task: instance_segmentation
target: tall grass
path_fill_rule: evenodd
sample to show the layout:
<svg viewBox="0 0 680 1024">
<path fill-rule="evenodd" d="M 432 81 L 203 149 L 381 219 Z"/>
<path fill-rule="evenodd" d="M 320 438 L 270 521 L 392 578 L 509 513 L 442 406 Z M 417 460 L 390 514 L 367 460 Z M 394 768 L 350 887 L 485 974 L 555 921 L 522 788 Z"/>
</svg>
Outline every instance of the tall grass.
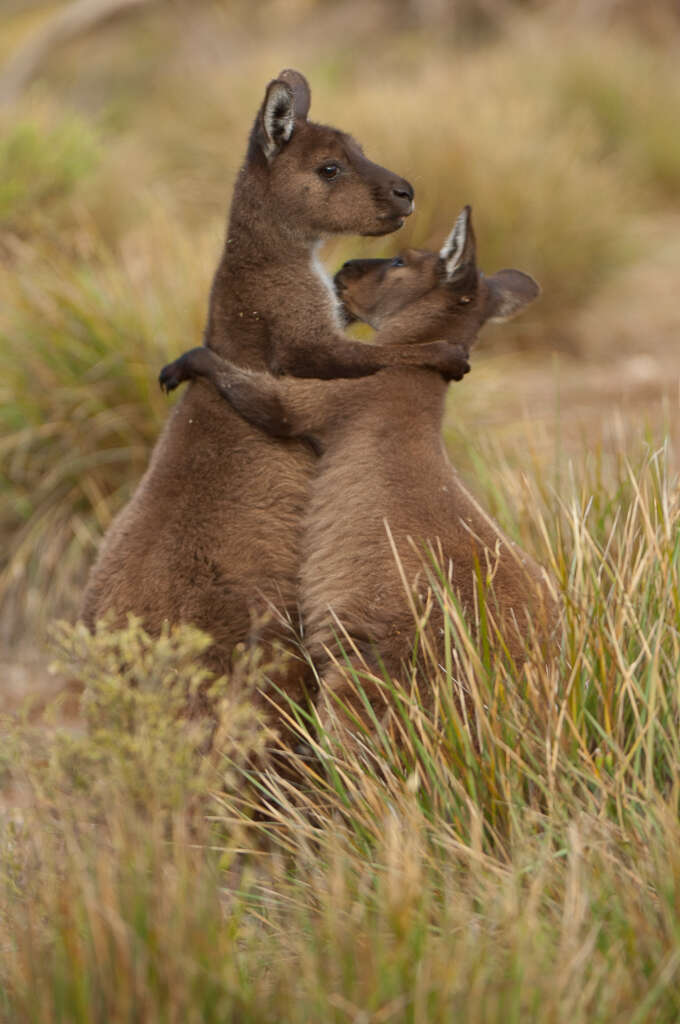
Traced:
<svg viewBox="0 0 680 1024">
<path fill-rule="evenodd" d="M 70 1021 L 185 1020 L 388 1021 L 489 1020 L 675 1022 L 680 1011 L 680 875 L 678 810 L 680 747 L 678 687 L 680 606 L 678 486 L 662 446 L 630 464 L 602 453 L 574 463 L 559 496 L 525 471 L 529 500 L 510 530 L 535 536 L 558 581 L 564 603 L 564 631 L 551 665 L 539 660 L 520 675 L 501 662 L 475 657 L 453 609 L 448 624 L 475 707 L 471 716 L 454 698 L 445 668 L 429 673 L 428 684 L 440 694 L 434 714 L 425 711 L 415 694 L 401 694 L 398 729 L 363 735 L 359 749 L 324 733 L 307 736 L 318 758 L 298 762 L 298 780 L 252 768 L 263 739 L 256 721 L 232 696 L 223 707 L 233 742 L 221 759 L 196 753 L 194 727 L 180 728 L 176 701 L 197 683 L 192 657 L 203 641 L 189 631 L 150 642 L 133 622 L 121 635 L 60 630 L 61 659 L 76 659 L 85 688 L 90 730 L 78 738 L 15 723 L 7 776 L 12 785 L 2 823 L 0 1005 L 9 1019 Z"/>
</svg>

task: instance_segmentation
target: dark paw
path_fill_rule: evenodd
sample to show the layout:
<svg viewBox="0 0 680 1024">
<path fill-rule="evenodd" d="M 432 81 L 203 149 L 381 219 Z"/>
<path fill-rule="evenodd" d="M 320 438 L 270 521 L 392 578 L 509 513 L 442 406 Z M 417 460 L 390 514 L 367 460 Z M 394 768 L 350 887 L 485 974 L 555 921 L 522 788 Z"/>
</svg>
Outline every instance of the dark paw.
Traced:
<svg viewBox="0 0 680 1024">
<path fill-rule="evenodd" d="M 442 375 L 446 381 L 461 381 L 470 370 L 470 366 L 467 360 L 461 359 L 460 360 L 452 361 L 442 371 Z"/>
<path fill-rule="evenodd" d="M 470 367 L 467 350 L 460 345 L 450 345 L 443 369 L 443 375 L 447 381 L 460 381 L 470 371 Z"/>
<path fill-rule="evenodd" d="M 186 378 L 181 358 L 163 367 L 159 375 L 159 383 L 162 390 L 169 393 L 179 386 Z"/>
<path fill-rule="evenodd" d="M 462 380 L 465 375 L 470 372 L 470 366 L 469 361 L 465 360 L 456 368 L 455 372 L 451 378 L 452 380 L 457 381 Z"/>
</svg>

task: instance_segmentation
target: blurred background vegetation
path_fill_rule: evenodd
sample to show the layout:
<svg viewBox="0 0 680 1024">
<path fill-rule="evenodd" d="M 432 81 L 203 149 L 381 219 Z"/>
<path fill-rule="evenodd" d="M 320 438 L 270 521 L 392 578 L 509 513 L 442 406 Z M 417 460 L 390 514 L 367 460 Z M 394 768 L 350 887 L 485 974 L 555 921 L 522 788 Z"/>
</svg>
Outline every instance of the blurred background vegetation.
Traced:
<svg viewBox="0 0 680 1024">
<path fill-rule="evenodd" d="M 373 158 L 409 177 L 417 189 L 417 213 L 399 235 L 379 240 L 342 239 L 327 246 L 329 268 L 351 255 L 388 253 L 407 243 L 438 246 L 462 204 L 473 203 L 482 267 L 516 266 L 533 273 L 543 286 L 543 300 L 514 326 L 487 330 L 466 385 L 451 390 L 447 437 L 465 472 L 480 469 L 478 443 L 485 437 L 509 459 L 528 444 L 538 472 L 558 472 L 561 455 L 600 442 L 616 448 L 660 424 L 673 435 L 677 426 L 680 155 L 680 79 L 677 73 L 680 9 L 674 0 L 641 5 L 631 0 L 389 0 L 80 0 L 70 3 L 3 0 L 0 54 L 0 636 L 5 645 L 40 649 L 43 624 L 56 613 L 74 614 L 87 567 L 111 518 L 134 489 L 168 410 L 155 379 L 161 364 L 200 340 L 212 272 L 219 255 L 231 189 L 266 82 L 285 66 L 299 67 L 312 82 L 312 116 L 352 131 Z M 504 497 L 478 472 L 477 490 L 502 519 Z"/>
</svg>

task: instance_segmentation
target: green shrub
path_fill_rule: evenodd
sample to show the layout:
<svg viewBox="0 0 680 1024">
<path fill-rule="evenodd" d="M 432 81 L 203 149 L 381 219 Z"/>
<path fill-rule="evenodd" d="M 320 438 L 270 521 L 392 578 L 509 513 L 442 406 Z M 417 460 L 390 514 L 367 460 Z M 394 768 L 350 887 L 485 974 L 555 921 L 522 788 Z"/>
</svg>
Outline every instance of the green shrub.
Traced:
<svg viewBox="0 0 680 1024">
<path fill-rule="evenodd" d="M 82 625 L 56 624 L 51 630 L 55 658 L 54 669 L 76 680 L 82 689 L 80 704 L 84 733 L 58 729 L 50 736 L 30 726 L 14 731 L 19 746 L 13 758 L 6 758 L 6 773 L 26 772 L 33 781 L 40 777 L 39 789 L 46 802 L 59 802 L 62 793 L 81 794 L 82 806 L 89 805 L 99 813 L 112 801 L 145 813 L 182 811 L 195 798 L 217 788 L 225 777 L 261 754 L 270 735 L 249 698 L 257 682 L 261 683 L 266 668 L 251 666 L 244 655 L 237 676 L 229 680 L 216 678 L 199 664 L 211 639 L 190 626 L 177 626 L 152 639 L 132 615 L 126 629 L 110 630 L 101 622 L 93 635 Z"/>
</svg>

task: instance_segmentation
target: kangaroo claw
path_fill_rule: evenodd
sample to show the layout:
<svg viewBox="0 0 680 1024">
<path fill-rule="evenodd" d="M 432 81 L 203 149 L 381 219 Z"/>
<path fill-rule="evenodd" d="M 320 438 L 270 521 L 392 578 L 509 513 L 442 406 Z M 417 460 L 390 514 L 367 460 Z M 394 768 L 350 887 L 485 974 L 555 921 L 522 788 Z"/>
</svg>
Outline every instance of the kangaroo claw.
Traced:
<svg viewBox="0 0 680 1024">
<path fill-rule="evenodd" d="M 161 369 L 158 380 L 161 390 L 168 394 L 176 388 L 181 382 L 183 378 L 178 374 L 175 364 L 168 364 Z"/>
</svg>

